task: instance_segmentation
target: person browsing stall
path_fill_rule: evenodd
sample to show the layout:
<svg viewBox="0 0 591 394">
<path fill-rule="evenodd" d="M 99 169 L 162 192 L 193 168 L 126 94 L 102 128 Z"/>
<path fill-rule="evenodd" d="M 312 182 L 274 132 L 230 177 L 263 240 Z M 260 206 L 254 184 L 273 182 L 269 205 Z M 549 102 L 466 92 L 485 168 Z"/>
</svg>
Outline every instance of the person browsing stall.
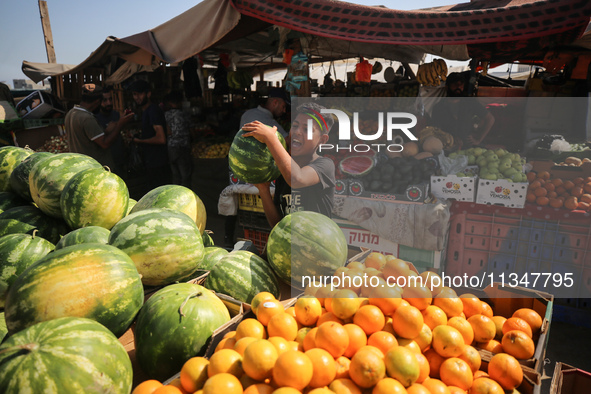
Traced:
<svg viewBox="0 0 591 394">
<path fill-rule="evenodd" d="M 286 150 L 276 136 L 276 128 L 268 126 L 258 121 L 252 122 L 243 126 L 243 130 L 247 132 L 243 136 L 252 137 L 267 145 L 281 173 L 280 177 L 276 181 L 274 199 L 271 195 L 269 182 L 255 185 L 259 191 L 268 222 L 273 227 L 285 216 L 295 211 L 314 211 L 330 217 L 332 212 L 335 181 L 335 169 L 333 161 L 318 154 L 318 147 L 328 141 L 329 133 L 334 121 L 330 116 L 325 116 L 325 122 L 312 121 L 313 128 L 312 139 L 307 138 L 308 120 L 312 119 L 314 112 L 319 113 L 323 107 L 313 103 L 303 105 L 297 108 L 297 112 L 288 137 L 290 152 Z"/>
<path fill-rule="evenodd" d="M 286 112 L 286 108 L 289 102 L 287 94 L 282 88 L 271 88 L 268 97 L 264 104 L 252 109 L 246 111 L 242 116 L 240 120 L 240 125 L 242 126 L 250 122 L 259 121 L 266 125 L 277 128 L 277 129 L 283 137 L 287 137 L 288 133 L 284 129 L 277 121 L 276 119 L 282 116 Z"/>
</svg>

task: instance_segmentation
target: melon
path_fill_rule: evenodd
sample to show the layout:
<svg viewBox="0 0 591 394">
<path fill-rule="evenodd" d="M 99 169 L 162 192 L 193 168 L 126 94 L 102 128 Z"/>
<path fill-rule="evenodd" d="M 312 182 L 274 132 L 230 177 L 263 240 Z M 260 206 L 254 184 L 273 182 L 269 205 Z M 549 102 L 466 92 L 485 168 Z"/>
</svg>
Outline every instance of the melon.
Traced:
<svg viewBox="0 0 591 394">
<path fill-rule="evenodd" d="M 422 145 L 423 151 L 431 153 L 433 155 L 437 156 L 443 149 L 443 142 L 438 138 L 434 136 L 429 136 L 431 137 L 428 137 L 424 140 Z"/>
<path fill-rule="evenodd" d="M 429 152 L 421 152 L 414 156 L 415 159 L 419 160 L 424 159 L 428 157 L 433 157 L 433 154 Z"/>
<path fill-rule="evenodd" d="M 357 155 L 353 155 L 345 158 L 341 160 L 339 164 L 339 168 L 343 174 L 354 177 L 362 177 L 366 175 L 374 168 L 375 162 L 373 158 L 369 156 Z"/>
<path fill-rule="evenodd" d="M 410 141 L 403 144 L 402 157 L 407 157 L 414 156 L 419 153 L 419 146 L 416 142 L 412 141 Z"/>
</svg>

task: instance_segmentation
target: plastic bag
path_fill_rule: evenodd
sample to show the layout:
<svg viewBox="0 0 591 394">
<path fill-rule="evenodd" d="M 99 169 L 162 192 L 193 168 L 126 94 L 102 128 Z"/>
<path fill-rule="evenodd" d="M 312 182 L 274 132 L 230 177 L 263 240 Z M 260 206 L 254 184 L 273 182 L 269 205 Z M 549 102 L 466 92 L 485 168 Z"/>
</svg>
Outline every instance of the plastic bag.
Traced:
<svg viewBox="0 0 591 394">
<path fill-rule="evenodd" d="M 129 147 L 129 153 L 128 164 L 127 169 L 129 174 L 142 174 L 145 170 L 145 165 L 143 160 L 142 155 L 141 147 L 137 144 L 132 142 Z"/>
<path fill-rule="evenodd" d="M 446 157 L 443 151 L 438 155 L 438 160 L 440 164 L 441 175 L 446 176 L 451 174 L 455 174 L 464 170 L 468 165 L 468 157 L 463 155 L 459 155 L 452 159 L 453 158 Z"/>
<path fill-rule="evenodd" d="M 356 69 L 355 76 L 356 82 L 368 83 L 371 81 L 372 69 L 373 67 L 368 61 L 361 58 L 361 62 L 356 65 Z"/>
</svg>

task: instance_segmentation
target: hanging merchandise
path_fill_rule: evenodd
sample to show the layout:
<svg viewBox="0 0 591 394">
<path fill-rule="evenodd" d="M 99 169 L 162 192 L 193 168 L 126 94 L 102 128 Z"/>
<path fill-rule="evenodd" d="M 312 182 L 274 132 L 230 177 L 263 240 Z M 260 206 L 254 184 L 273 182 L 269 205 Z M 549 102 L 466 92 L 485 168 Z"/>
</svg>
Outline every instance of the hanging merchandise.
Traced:
<svg viewBox="0 0 591 394">
<path fill-rule="evenodd" d="M 355 81 L 359 83 L 369 83 L 371 80 L 372 69 L 372 65 L 366 60 L 362 57 L 360 57 L 360 62 L 356 66 Z"/>
<path fill-rule="evenodd" d="M 199 64 L 198 60 L 194 57 L 190 57 L 183 62 L 182 69 L 183 74 L 184 78 L 184 87 L 185 97 L 188 99 L 202 96 L 202 90 L 199 78 L 198 71 Z"/>
<path fill-rule="evenodd" d="M 308 58 L 303 52 L 299 52 L 292 56 L 291 62 L 288 68 L 288 72 L 286 76 L 286 89 L 291 95 L 298 96 L 298 91 L 302 89 L 302 84 L 308 81 Z"/>
<path fill-rule="evenodd" d="M 218 66 L 213 76 L 215 80 L 215 85 L 213 91 L 214 94 L 218 95 L 229 94 L 229 87 L 227 77 L 227 71 L 222 58 L 223 54 L 222 54 L 218 62 Z M 229 61 L 226 54 L 227 65 Z"/>
<path fill-rule="evenodd" d="M 287 64 L 287 65 L 291 64 L 292 57 L 294 53 L 295 52 L 291 49 L 285 49 L 283 53 L 283 63 Z"/>
</svg>

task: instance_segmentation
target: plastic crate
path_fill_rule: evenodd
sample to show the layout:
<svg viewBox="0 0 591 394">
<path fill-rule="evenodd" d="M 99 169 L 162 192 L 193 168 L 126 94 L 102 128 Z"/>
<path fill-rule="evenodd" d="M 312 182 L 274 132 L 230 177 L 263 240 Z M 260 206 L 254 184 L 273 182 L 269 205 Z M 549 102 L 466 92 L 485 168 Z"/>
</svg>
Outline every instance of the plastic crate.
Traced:
<svg viewBox="0 0 591 394">
<path fill-rule="evenodd" d="M 271 228 L 264 213 L 254 211 L 242 210 L 238 210 L 238 216 L 239 224 L 244 227 L 262 229 L 270 232 Z"/>
<path fill-rule="evenodd" d="M 260 196 L 255 194 L 247 194 L 241 193 L 243 194 L 239 194 L 239 208 L 240 210 L 256 212 L 264 212 L 262 200 Z"/>
<path fill-rule="evenodd" d="M 263 252 L 266 246 L 269 235 L 269 231 L 260 230 L 260 229 L 249 228 L 245 227 L 244 230 L 244 238 L 250 240 L 260 253 Z"/>
</svg>

